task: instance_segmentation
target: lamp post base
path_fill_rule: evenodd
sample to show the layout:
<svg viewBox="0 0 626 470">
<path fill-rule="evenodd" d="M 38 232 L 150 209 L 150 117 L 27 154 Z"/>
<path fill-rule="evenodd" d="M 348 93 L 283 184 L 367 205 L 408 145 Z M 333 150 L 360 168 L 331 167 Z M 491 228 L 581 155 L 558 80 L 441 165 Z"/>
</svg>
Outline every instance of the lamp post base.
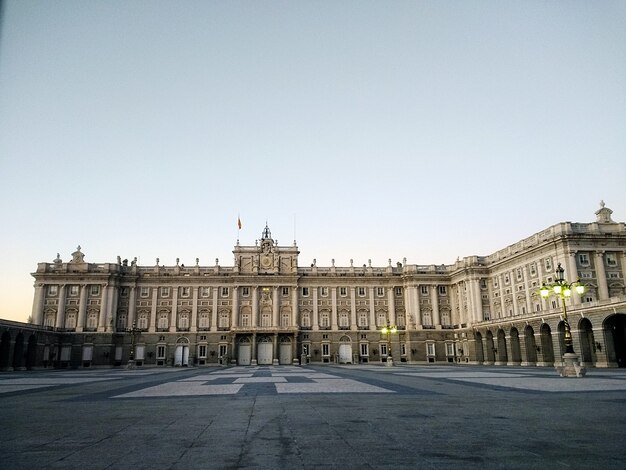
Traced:
<svg viewBox="0 0 626 470">
<path fill-rule="evenodd" d="M 130 360 L 129 360 L 127 364 L 126 369 L 135 369 L 136 367 L 136 361 L 132 359 Z"/>
<path fill-rule="evenodd" d="M 578 360 L 578 356 L 574 353 L 565 353 L 563 356 L 563 361 L 562 365 L 555 366 L 555 368 L 559 373 L 561 377 L 575 377 L 580 378 L 585 376 L 586 370 L 584 366 L 580 365 Z"/>
<path fill-rule="evenodd" d="M 386 362 L 386 366 L 394 366 L 393 359 L 391 357 L 387 357 Z"/>
</svg>

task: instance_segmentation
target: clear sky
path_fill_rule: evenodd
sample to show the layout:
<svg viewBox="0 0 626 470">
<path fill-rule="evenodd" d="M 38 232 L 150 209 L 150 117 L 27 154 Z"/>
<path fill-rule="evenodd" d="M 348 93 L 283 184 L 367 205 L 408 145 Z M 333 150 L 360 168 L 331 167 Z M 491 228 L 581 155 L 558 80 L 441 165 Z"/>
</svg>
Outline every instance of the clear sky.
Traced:
<svg viewBox="0 0 626 470">
<path fill-rule="evenodd" d="M 0 318 L 26 320 L 31 310 L 36 263 L 53 261 L 58 251 L 65 262 L 79 243 L 89 262 L 115 262 L 117 255 L 146 264 L 194 263 L 231 265 L 238 213 L 242 220 L 241 244 L 254 244 L 267 221 L 279 244 L 293 244 L 295 223 L 302 267 L 316 258 L 319 266 L 368 263 L 379 267 L 406 257 L 409 264 L 450 264 L 459 256 L 486 255 L 561 221 L 591 222 L 602 198 L 618 221 L 626 220 L 626 2 L 607 1 L 126 1 L 21 1 L 4 1 L 0 46 Z"/>
</svg>

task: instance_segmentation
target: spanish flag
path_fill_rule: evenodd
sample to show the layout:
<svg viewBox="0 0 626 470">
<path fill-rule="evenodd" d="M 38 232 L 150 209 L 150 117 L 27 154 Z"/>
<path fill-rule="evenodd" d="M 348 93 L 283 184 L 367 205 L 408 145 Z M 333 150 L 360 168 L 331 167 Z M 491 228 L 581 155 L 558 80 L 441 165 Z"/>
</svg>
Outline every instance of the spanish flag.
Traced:
<svg viewBox="0 0 626 470">
<path fill-rule="evenodd" d="M 242 226 L 242 224 L 239 216 L 238 215 L 237 223 L 238 229 L 241 230 Z"/>
</svg>

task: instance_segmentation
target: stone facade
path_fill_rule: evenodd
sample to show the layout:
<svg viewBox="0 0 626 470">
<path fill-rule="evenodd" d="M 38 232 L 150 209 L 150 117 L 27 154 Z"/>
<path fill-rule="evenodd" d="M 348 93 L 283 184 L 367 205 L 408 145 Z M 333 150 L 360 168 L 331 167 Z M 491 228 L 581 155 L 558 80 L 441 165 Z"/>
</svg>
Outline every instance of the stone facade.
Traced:
<svg viewBox="0 0 626 470">
<path fill-rule="evenodd" d="M 421 364 L 448 362 L 506 365 L 551 366 L 561 362 L 563 350 L 562 304 L 559 298 L 542 299 L 537 291 L 543 282 L 551 283 L 558 263 L 565 267 L 565 276 L 572 281 L 579 277 L 587 289 L 582 296 L 574 295 L 567 306 L 576 351 L 587 368 L 626 366 L 626 303 L 624 277 L 626 270 L 626 231 L 624 223 L 613 222 L 610 210 L 602 204 L 593 223 L 559 223 L 488 256 L 469 256 L 448 265 L 416 265 L 390 262 L 384 267 L 361 265 L 318 267 L 316 262 L 300 268 L 298 246 L 279 246 L 266 226 L 254 246 L 234 246 L 234 266 L 222 267 L 217 260 L 213 266 L 185 266 L 177 261 L 175 266 L 138 266 L 136 260 L 97 264 L 86 262 L 79 246 L 68 263 L 58 257 L 51 263 L 40 263 L 35 274 L 35 292 L 31 326 L 39 330 L 31 364 L 69 367 L 125 365 L 133 348 L 138 364 L 163 366 L 171 365 L 332 363 L 382 362 L 391 355 L 394 361 Z M 0 367 L 11 368 L 7 353 L 17 346 L 15 327 L 7 327 L 2 335 Z M 384 334 L 381 330 L 385 325 L 397 325 L 397 332 Z M 32 340 L 22 338 L 19 348 L 25 348 Z"/>
</svg>

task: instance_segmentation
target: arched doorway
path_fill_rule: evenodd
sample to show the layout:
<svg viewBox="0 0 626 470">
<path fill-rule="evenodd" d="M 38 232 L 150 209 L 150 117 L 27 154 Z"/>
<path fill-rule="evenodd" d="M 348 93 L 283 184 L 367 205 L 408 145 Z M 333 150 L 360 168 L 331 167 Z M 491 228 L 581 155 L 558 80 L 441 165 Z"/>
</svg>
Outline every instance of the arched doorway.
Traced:
<svg viewBox="0 0 626 470">
<path fill-rule="evenodd" d="M 272 365 L 273 361 L 273 346 L 270 338 L 266 336 L 262 336 L 258 341 L 257 350 L 257 361 L 258 365 Z"/>
<path fill-rule="evenodd" d="M 582 318 L 579 323 L 579 333 L 581 348 L 581 361 L 584 365 L 591 366 L 595 363 L 594 353 L 594 343 L 595 345 L 593 330 L 590 320 L 586 318 Z"/>
<path fill-rule="evenodd" d="M 507 348 L 506 341 L 506 336 L 504 331 L 501 328 L 497 333 L 497 358 L 496 365 L 506 365 L 508 360 Z"/>
<path fill-rule="evenodd" d="M 26 367 L 29 371 L 36 365 L 37 349 L 37 339 L 35 334 L 31 334 L 28 340 L 27 352 L 26 357 Z"/>
<path fill-rule="evenodd" d="M 565 353 L 566 348 L 565 343 L 565 325 L 564 321 L 560 321 L 557 327 L 558 342 L 559 346 L 559 350 L 560 354 L 558 355 L 559 359 L 563 359 L 562 358 Z"/>
<path fill-rule="evenodd" d="M 537 348 L 533 328 L 529 325 L 527 325 L 524 330 L 524 338 L 526 353 L 526 361 L 527 365 L 536 365 L 537 361 Z"/>
<path fill-rule="evenodd" d="M 292 360 L 292 345 L 290 337 L 286 336 L 282 336 L 280 339 L 279 354 L 279 365 L 287 365 L 291 364 Z"/>
<path fill-rule="evenodd" d="M 344 364 L 348 363 L 352 363 L 352 350 L 351 339 L 347 336 L 343 335 L 340 339 L 339 350 L 339 362 Z"/>
<path fill-rule="evenodd" d="M 252 347 L 251 342 L 249 337 L 245 336 L 245 337 L 240 338 L 238 346 L 238 365 L 242 366 L 246 366 L 251 365 Z"/>
<path fill-rule="evenodd" d="M 13 370 L 20 370 L 24 368 L 24 357 L 25 353 L 24 348 L 24 335 L 20 332 L 17 336 L 15 340 L 13 359 Z"/>
<path fill-rule="evenodd" d="M 512 365 L 521 365 L 521 348 L 519 338 L 519 334 L 517 329 L 513 327 L 510 331 L 511 353 L 511 361 Z"/>
<path fill-rule="evenodd" d="M 487 362 L 492 365 L 495 361 L 495 351 L 496 351 L 493 339 L 493 335 L 491 331 L 487 331 L 486 336 L 486 352 Z"/>
<path fill-rule="evenodd" d="M 608 317 L 604 322 L 603 328 L 605 337 L 605 345 L 609 363 L 609 366 L 626 367 L 626 314 L 615 314 Z"/>
<path fill-rule="evenodd" d="M 552 337 L 551 329 L 547 323 L 542 324 L 540 329 L 541 345 L 541 352 L 543 359 L 543 365 L 549 366 L 554 364 L 554 353 Z"/>
<path fill-rule="evenodd" d="M 484 362 L 484 353 L 482 341 L 482 336 L 480 332 L 476 332 L 475 335 L 476 360 L 479 364 Z M 469 351 L 466 352 L 469 353 Z"/>
<path fill-rule="evenodd" d="M 11 351 L 10 344 L 11 346 L 11 336 L 9 332 L 5 331 L 2 335 L 0 339 L 0 370 L 7 370 L 9 367 Z"/>
<path fill-rule="evenodd" d="M 175 351 L 174 365 L 177 366 L 187 367 L 189 362 L 189 340 L 186 338 L 178 338 Z"/>
</svg>

